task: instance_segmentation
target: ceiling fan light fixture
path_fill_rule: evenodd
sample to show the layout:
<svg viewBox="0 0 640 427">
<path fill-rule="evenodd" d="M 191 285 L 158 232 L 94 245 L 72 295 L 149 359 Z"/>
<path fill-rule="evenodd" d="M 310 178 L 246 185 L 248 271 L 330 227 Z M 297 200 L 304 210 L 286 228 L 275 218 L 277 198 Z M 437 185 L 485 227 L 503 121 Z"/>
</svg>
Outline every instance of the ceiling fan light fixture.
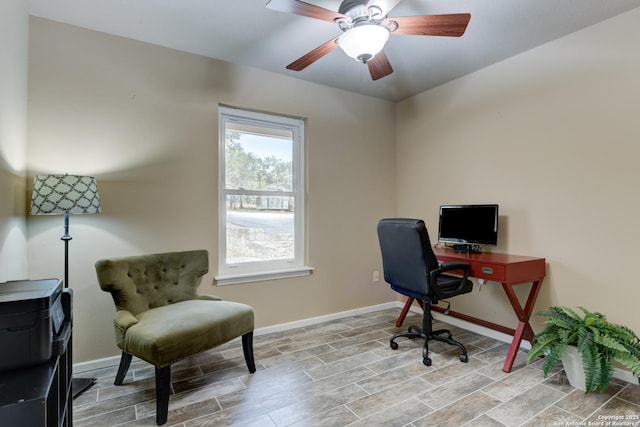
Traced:
<svg viewBox="0 0 640 427">
<path fill-rule="evenodd" d="M 383 26 L 371 24 L 357 26 L 347 31 L 341 35 L 337 42 L 341 49 L 349 56 L 360 62 L 365 63 L 372 59 L 378 53 L 383 49 L 389 37 L 389 30 Z"/>
</svg>

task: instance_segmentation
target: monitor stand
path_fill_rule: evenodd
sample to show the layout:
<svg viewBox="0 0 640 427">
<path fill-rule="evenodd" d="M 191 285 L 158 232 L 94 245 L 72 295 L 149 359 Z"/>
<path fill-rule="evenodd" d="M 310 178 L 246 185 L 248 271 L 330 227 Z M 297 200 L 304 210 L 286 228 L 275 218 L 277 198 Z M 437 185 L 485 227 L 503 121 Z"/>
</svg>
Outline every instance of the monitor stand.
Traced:
<svg viewBox="0 0 640 427">
<path fill-rule="evenodd" d="M 468 244 L 454 244 L 452 249 L 456 252 L 461 253 L 482 253 L 482 250 L 480 245 Z"/>
</svg>

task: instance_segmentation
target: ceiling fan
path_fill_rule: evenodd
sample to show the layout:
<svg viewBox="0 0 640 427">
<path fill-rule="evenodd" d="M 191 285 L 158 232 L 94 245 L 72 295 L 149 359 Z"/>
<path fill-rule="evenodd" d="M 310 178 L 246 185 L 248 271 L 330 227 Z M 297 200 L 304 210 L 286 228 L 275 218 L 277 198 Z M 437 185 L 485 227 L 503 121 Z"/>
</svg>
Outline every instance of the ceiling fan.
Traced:
<svg viewBox="0 0 640 427">
<path fill-rule="evenodd" d="M 390 35 L 421 35 L 459 37 L 464 34 L 471 16 L 469 13 L 413 16 L 389 18 L 388 13 L 402 0 L 343 0 L 337 12 L 298 0 L 269 0 L 267 8 L 336 23 L 343 33 L 312 50 L 287 66 L 290 70 L 301 71 L 339 46 L 346 54 L 368 66 L 372 79 L 377 80 L 392 73 L 393 69 L 383 49 Z"/>
</svg>

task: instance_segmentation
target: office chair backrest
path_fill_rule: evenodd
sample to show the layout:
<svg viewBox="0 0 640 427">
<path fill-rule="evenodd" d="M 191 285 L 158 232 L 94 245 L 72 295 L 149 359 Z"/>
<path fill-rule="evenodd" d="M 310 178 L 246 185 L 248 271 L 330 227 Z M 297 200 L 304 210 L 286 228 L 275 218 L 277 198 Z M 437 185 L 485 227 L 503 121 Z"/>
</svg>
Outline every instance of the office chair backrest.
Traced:
<svg viewBox="0 0 640 427">
<path fill-rule="evenodd" d="M 391 286 L 395 290 L 406 295 L 417 297 L 430 294 L 429 285 L 429 271 L 438 268 L 438 261 L 432 250 L 427 230 L 423 220 L 417 219 L 394 218 L 380 220 L 377 228 L 383 262 L 384 278 Z"/>
</svg>

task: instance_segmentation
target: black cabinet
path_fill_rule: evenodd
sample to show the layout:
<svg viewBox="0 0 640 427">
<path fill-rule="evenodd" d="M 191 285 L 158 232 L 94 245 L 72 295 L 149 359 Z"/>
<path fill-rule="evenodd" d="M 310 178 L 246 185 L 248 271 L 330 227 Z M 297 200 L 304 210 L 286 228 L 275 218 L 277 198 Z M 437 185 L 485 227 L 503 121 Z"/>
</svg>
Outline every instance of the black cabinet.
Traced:
<svg viewBox="0 0 640 427">
<path fill-rule="evenodd" d="M 0 372 L 0 425 L 23 427 L 30 427 L 43 426 L 72 427 L 72 356 L 71 352 L 72 338 L 72 293 L 70 289 L 64 289 L 60 295 L 64 316 L 64 320 L 58 333 L 53 337 L 52 348 L 52 357 L 43 363 L 4 371 Z"/>
</svg>

